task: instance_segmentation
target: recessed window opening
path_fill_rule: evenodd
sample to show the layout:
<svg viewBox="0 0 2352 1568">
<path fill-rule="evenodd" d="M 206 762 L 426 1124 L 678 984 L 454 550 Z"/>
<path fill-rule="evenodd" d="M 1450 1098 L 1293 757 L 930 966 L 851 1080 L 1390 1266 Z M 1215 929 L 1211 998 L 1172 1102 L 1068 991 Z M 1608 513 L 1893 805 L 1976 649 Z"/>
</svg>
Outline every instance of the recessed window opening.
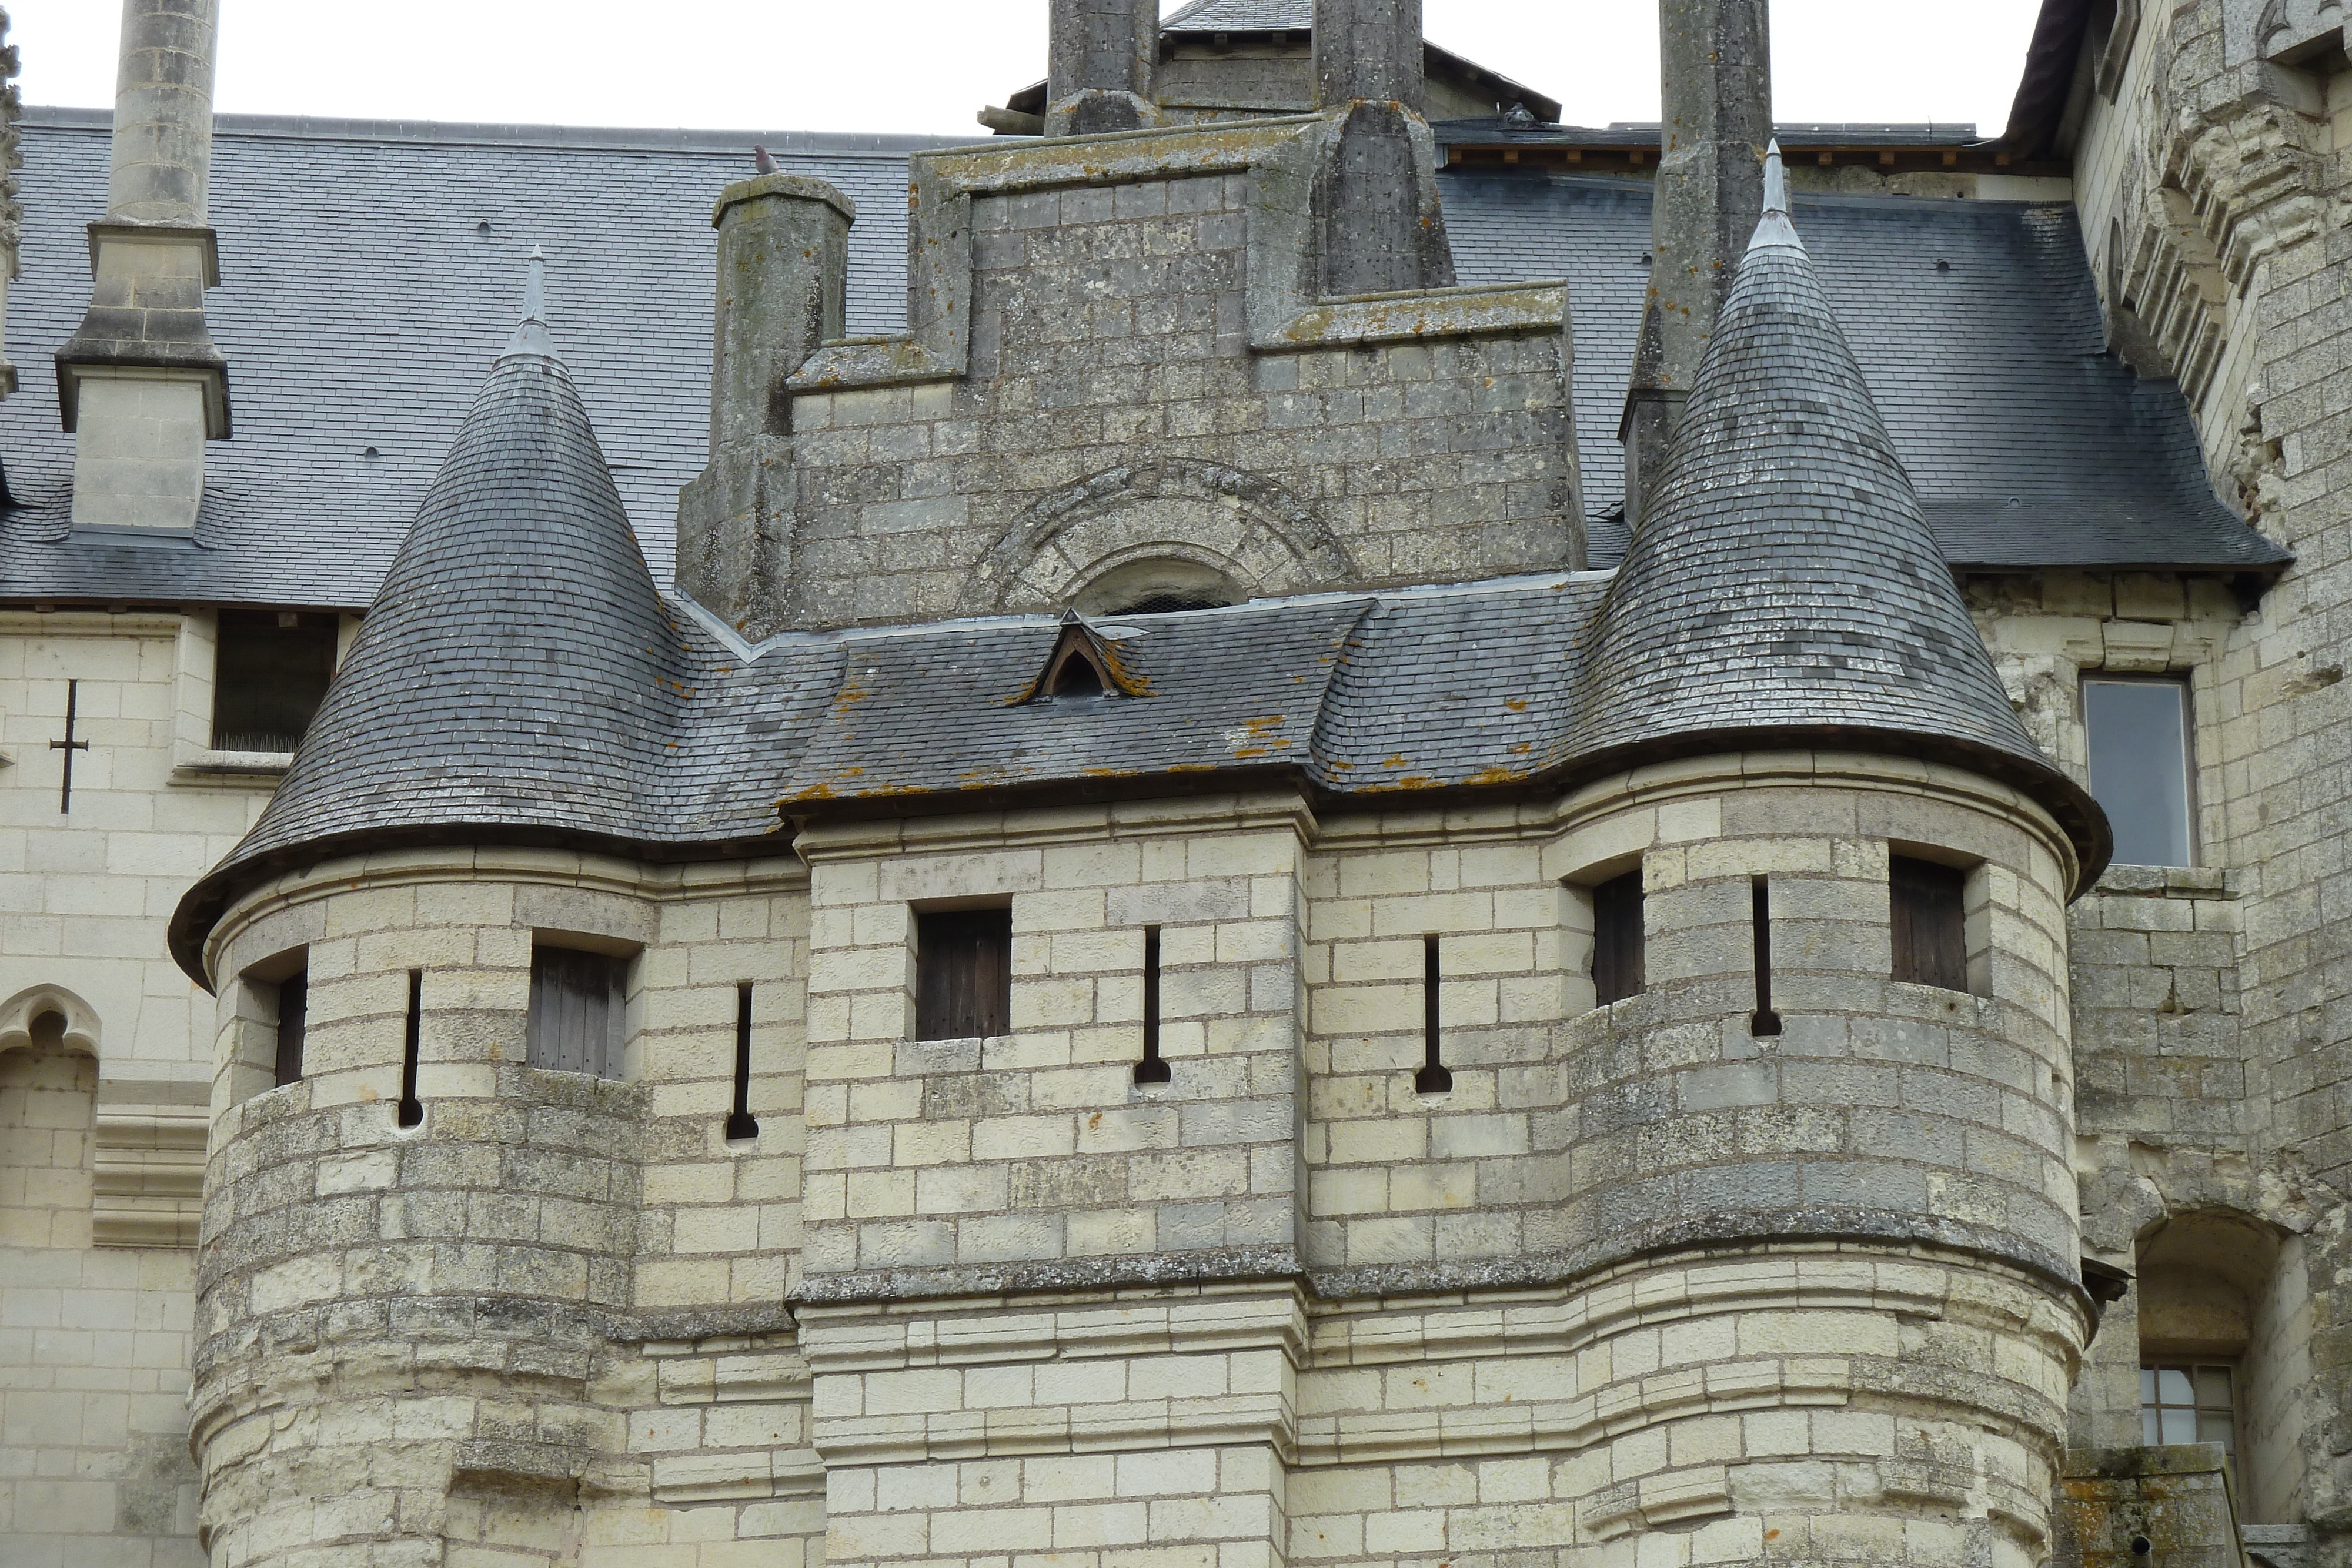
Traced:
<svg viewBox="0 0 2352 1568">
<path fill-rule="evenodd" d="M 1450 1093 L 1454 1078 L 1443 1062 L 1440 1032 L 1440 1006 L 1442 985 L 1439 937 L 1433 934 L 1424 937 L 1423 1030 L 1424 1061 L 1414 1075 L 1415 1092 L 1425 1095 Z"/>
<path fill-rule="evenodd" d="M 2189 693 L 2185 681 L 2169 678 L 2127 678 L 2087 675 L 2082 684 L 2092 793 L 2108 817 L 2115 837 L 2114 861 L 2123 864 L 2183 866 L 2194 863 L 2194 810 Z"/>
<path fill-rule="evenodd" d="M 1228 607 L 1234 601 L 1219 593 L 1171 591 L 1150 594 L 1109 612 L 1112 617 L 1138 616 L 1183 612 L 1205 609 Z"/>
<path fill-rule="evenodd" d="M 1891 855 L 1889 864 L 1893 979 L 1960 991 L 1969 990 L 1965 904 L 1966 873 L 1958 868 L 1903 855 Z"/>
<path fill-rule="evenodd" d="M 1171 1069 L 1160 1055 L 1160 930 L 1157 925 L 1145 927 L 1142 979 L 1142 1053 L 1134 1071 L 1134 1082 L 1139 1085 L 1166 1084 L 1171 1081 Z"/>
<path fill-rule="evenodd" d="M 2143 1442 L 2151 1446 L 2213 1443 L 2221 1445 L 2226 1459 L 2234 1460 L 2237 1445 L 2237 1409 L 2232 1365 L 2183 1359 L 2145 1362 L 2141 1368 L 2141 1413 Z"/>
<path fill-rule="evenodd" d="M 332 614 L 225 610 L 219 612 L 216 633 L 212 744 L 215 750 L 289 754 L 295 749 L 317 711 L 333 674 L 337 641 L 337 619 Z"/>
<path fill-rule="evenodd" d="M 1644 986 L 1643 887 L 1639 867 L 1598 884 L 1592 890 L 1593 939 L 1591 971 L 1597 1005 L 1604 1006 L 1637 994 Z"/>
<path fill-rule="evenodd" d="M 421 1124 L 425 1113 L 417 1092 L 421 1047 L 421 1007 L 422 970 L 410 970 L 405 1027 L 402 1089 L 396 1113 L 396 1124 L 402 1128 L 412 1128 Z"/>
<path fill-rule="evenodd" d="M 1074 656 L 1066 658 L 1056 671 L 1049 695 L 1056 698 L 1101 697 L 1106 692 L 1100 674 L 1088 660 Z"/>
<path fill-rule="evenodd" d="M 299 1081 L 303 1074 L 303 1051 L 307 1018 L 307 970 L 298 970 L 278 982 L 274 1064 L 274 1085 L 283 1087 Z"/>
<path fill-rule="evenodd" d="M 724 1136 L 730 1142 L 756 1138 L 760 1133 L 759 1124 L 749 1109 L 751 1051 L 753 986 L 746 981 L 737 987 L 737 1006 L 732 1109 L 725 1123 Z"/>
<path fill-rule="evenodd" d="M 526 1059 L 534 1067 L 618 1079 L 623 1071 L 623 1021 L 627 960 L 607 954 L 533 943 Z"/>
<path fill-rule="evenodd" d="M 1782 1031 L 1782 1020 L 1772 1006 L 1772 956 L 1769 877 L 1759 874 L 1751 877 L 1751 924 L 1753 936 L 1756 1006 L 1750 1020 L 1750 1035 L 1759 1038 L 1778 1037 Z"/>
<path fill-rule="evenodd" d="M 1010 907 L 992 909 L 922 912 L 916 915 L 917 964 L 917 1039 L 941 1040 L 1009 1035 L 1012 920 Z"/>
</svg>

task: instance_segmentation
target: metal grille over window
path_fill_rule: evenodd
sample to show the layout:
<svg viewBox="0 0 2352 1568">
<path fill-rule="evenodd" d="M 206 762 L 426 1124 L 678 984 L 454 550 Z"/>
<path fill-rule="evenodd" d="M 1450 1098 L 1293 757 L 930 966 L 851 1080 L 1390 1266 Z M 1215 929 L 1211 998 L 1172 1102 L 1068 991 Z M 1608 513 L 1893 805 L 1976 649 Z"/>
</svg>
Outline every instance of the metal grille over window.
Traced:
<svg viewBox="0 0 2352 1568">
<path fill-rule="evenodd" d="M 1643 894 L 1641 870 L 1635 869 L 1593 888 L 1594 944 L 1591 971 L 1598 1004 L 1606 1005 L 1636 994 L 1643 988 Z"/>
<path fill-rule="evenodd" d="M 917 916 L 918 971 L 917 1039 L 931 1040 L 999 1036 L 1009 1034 L 1011 920 L 1010 909 L 919 913 Z"/>
<path fill-rule="evenodd" d="M 617 1079 L 622 1073 L 622 1012 L 626 960 L 607 955 L 546 946 L 533 946 L 527 1056 L 531 1066 Z"/>
<path fill-rule="evenodd" d="M 218 622 L 214 694 L 213 747 L 224 751 L 289 753 L 296 749 L 323 697 L 333 674 L 337 639 L 335 616 L 283 612 L 222 611 Z"/>
<path fill-rule="evenodd" d="M 2188 692 L 2184 683 L 2172 680 L 2085 679 L 2083 687 L 2091 791 L 2109 819 L 2115 840 L 2114 861 L 2120 864 L 2184 866 L 2193 863 L 2192 806 Z"/>
<path fill-rule="evenodd" d="M 2226 1454 L 2234 1457 L 2236 1415 L 2231 1366 L 2211 1364 L 2149 1364 L 2141 1368 L 2141 1408 L 2144 1443 L 2153 1446 L 2216 1442 Z"/>
<path fill-rule="evenodd" d="M 1961 991 L 1968 989 L 1965 931 L 1965 871 L 1902 855 L 1889 858 L 1894 979 Z"/>
<path fill-rule="evenodd" d="M 275 1084 L 281 1087 L 299 1081 L 303 1071 L 303 1047 L 307 1011 L 307 971 L 299 971 L 281 981 L 278 988 L 278 1020 L 276 1031 Z"/>
</svg>

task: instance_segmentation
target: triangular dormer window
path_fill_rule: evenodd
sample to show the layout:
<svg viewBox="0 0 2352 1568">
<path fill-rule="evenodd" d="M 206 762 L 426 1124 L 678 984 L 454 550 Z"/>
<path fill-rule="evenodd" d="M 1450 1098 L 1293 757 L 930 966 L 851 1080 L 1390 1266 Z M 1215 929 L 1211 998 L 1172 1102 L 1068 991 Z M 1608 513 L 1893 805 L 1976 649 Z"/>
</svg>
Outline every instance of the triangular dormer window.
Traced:
<svg viewBox="0 0 2352 1568">
<path fill-rule="evenodd" d="M 1125 670 L 1115 647 L 1073 610 L 1063 612 L 1058 637 L 1034 681 L 1013 700 L 1013 704 L 1144 695 L 1150 685 Z"/>
</svg>

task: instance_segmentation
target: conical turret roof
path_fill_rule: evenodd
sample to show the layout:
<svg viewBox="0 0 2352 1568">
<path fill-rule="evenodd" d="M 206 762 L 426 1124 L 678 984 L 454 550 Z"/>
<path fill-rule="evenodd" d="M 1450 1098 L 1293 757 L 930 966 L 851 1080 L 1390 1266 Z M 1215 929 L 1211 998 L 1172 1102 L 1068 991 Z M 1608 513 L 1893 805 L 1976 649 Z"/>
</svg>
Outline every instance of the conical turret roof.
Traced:
<svg viewBox="0 0 2352 1568">
<path fill-rule="evenodd" d="M 536 275 L 524 318 L 471 407 L 286 779 L 245 841 L 184 900 L 173 931 L 205 924 L 226 886 L 341 847 L 493 837 L 506 844 L 640 839 L 692 667 L 649 572 L 577 392 L 541 319 Z"/>
<path fill-rule="evenodd" d="M 2056 812 L 2083 844 L 2091 873 L 2105 860 L 2105 826 L 2095 805 L 2037 749 L 2013 712 L 1790 218 L 1776 146 L 1769 160 L 1765 209 L 1696 374 L 1657 489 L 1604 601 L 1594 643 L 1579 748 L 1653 755 L 1791 745 L 1853 747 L 1959 762 L 2023 787 Z"/>
</svg>

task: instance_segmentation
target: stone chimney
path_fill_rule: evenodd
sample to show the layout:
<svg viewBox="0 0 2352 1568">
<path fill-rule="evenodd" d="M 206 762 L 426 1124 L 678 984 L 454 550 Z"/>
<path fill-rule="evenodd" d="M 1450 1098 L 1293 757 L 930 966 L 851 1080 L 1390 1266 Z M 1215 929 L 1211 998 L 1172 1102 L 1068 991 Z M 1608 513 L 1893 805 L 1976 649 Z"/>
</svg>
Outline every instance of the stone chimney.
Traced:
<svg viewBox="0 0 2352 1568">
<path fill-rule="evenodd" d="M 73 519 L 76 527 L 189 531 L 194 525 L 203 488 L 204 442 L 230 434 L 226 364 L 208 334 L 203 294 L 218 281 L 217 243 L 205 217 L 218 0 L 124 0 L 107 216 L 89 228 L 94 287 L 81 329 L 56 355 L 63 427 L 77 434 Z"/>
<path fill-rule="evenodd" d="M 1424 117 L 1422 0 L 1314 0 L 1312 39 L 1318 108 L 1343 116 L 1336 149 L 1317 190 L 1324 295 L 1337 297 L 1450 287 L 1454 279 L 1436 187 L 1434 141 Z"/>
<path fill-rule="evenodd" d="M 713 208 L 713 223 L 719 234 L 709 464 L 680 494 L 676 578 L 678 588 L 732 626 L 757 639 L 781 629 L 792 557 L 787 379 L 821 343 L 844 335 L 848 234 L 856 212 L 849 198 L 823 180 L 785 172 L 767 172 L 726 187 Z"/>
<path fill-rule="evenodd" d="M 1621 425 L 1625 452 L 1626 520 L 1635 525 L 1662 469 L 1664 453 L 1718 313 L 1762 208 L 1762 158 L 1772 135 L 1769 42 L 1769 0 L 1659 0 L 1662 72 L 1662 150 L 1654 194 L 1651 284 Z"/>
<path fill-rule="evenodd" d="M 1142 128 L 1159 121 L 1152 96 L 1159 37 L 1158 0 L 1051 0 L 1048 101 L 1045 132 L 1050 136 L 1094 134 Z"/>
</svg>

